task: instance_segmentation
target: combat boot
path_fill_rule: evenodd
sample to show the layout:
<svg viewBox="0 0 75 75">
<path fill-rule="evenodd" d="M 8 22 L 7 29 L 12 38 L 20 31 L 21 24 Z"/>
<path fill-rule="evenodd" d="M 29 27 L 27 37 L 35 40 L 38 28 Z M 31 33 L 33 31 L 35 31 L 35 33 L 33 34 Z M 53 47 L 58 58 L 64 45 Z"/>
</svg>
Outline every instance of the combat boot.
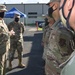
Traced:
<svg viewBox="0 0 75 75">
<path fill-rule="evenodd" d="M 23 59 L 19 58 L 19 62 L 18 67 L 20 68 L 24 68 L 25 66 L 26 65 L 22 64 L 22 60 Z"/>
</svg>

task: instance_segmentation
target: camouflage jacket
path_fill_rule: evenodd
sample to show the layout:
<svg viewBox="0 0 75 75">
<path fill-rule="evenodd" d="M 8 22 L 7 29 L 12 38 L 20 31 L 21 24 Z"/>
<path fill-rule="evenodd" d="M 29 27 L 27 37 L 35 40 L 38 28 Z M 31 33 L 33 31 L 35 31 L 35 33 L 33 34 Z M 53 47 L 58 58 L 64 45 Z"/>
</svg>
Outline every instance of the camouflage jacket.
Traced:
<svg viewBox="0 0 75 75">
<path fill-rule="evenodd" d="M 47 27 L 46 25 L 43 32 L 43 36 L 42 41 L 44 44 L 48 44 L 48 40 L 50 35 L 50 28 L 48 24 Z"/>
<path fill-rule="evenodd" d="M 11 39 L 18 40 L 22 37 L 22 35 L 24 32 L 24 25 L 20 22 L 16 23 L 14 20 L 13 22 L 9 23 L 8 28 L 10 32 L 13 28 L 13 30 L 15 33 L 15 35 L 10 37 Z"/>
<path fill-rule="evenodd" d="M 47 57 L 49 57 L 51 63 L 52 61 L 53 65 L 57 65 L 55 67 L 59 74 L 60 72 L 60 70 L 59 65 L 65 61 L 66 61 L 69 56 L 72 52 L 73 50 L 71 46 L 71 44 L 73 41 L 73 36 L 72 32 L 71 32 L 63 26 L 61 21 L 59 19 L 58 21 L 53 24 L 55 25 L 52 25 L 51 29 L 51 33 L 50 34 L 48 47 L 49 49 L 47 52 Z M 49 61 L 48 59 L 47 61 Z M 58 68 L 57 69 L 57 67 L 58 67 Z"/>
<path fill-rule="evenodd" d="M 49 41 L 50 31 L 51 33 L 51 29 L 48 25 L 45 31 L 44 40 L 44 44 L 48 45 Z"/>
<path fill-rule="evenodd" d="M 6 52 L 7 54 L 10 47 L 10 41 L 9 32 L 7 26 L 4 22 L 4 20 L 0 20 L 0 54 L 4 54 Z"/>
</svg>

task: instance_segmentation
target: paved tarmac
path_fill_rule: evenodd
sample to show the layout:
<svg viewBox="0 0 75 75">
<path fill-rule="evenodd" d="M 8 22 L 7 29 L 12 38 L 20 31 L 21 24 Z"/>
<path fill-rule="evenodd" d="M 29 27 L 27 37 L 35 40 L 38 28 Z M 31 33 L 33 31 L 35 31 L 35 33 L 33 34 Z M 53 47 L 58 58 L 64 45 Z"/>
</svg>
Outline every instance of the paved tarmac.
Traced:
<svg viewBox="0 0 75 75">
<path fill-rule="evenodd" d="M 44 72 L 44 62 L 42 58 L 43 51 L 43 47 L 41 46 L 42 32 L 43 31 L 37 31 L 31 27 L 27 27 L 27 28 L 24 34 L 24 44 L 23 57 L 22 56 L 23 60 L 23 64 L 27 65 L 26 66 L 25 68 L 19 68 L 17 67 L 18 63 L 18 59 L 16 58 L 14 59 L 12 63 L 13 65 L 13 69 L 12 70 L 7 72 L 6 75 L 45 75 Z M 15 55 L 17 56 L 17 52 Z M 32 28 L 31 30 L 29 29 Z"/>
</svg>

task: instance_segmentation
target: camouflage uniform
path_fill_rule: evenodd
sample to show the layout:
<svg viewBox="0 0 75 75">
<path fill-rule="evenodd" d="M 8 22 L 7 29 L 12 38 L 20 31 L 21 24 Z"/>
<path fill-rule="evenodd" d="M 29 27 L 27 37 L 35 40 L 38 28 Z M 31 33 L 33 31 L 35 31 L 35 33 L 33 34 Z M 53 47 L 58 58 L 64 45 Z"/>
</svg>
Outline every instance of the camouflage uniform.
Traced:
<svg viewBox="0 0 75 75">
<path fill-rule="evenodd" d="M 45 20 L 43 27 L 42 25 L 43 31 L 42 43 L 43 42 L 44 42 L 45 33 L 47 32 L 45 32 L 47 27 L 49 23 L 48 24 L 48 19 L 46 17 Z"/>
<path fill-rule="evenodd" d="M 6 71 L 6 64 L 8 53 L 8 51 L 10 47 L 10 41 L 9 32 L 7 26 L 4 21 L 3 18 L 0 20 L 0 75 L 5 75 Z M 0 5 L 0 13 L 1 11 L 4 12 L 6 11 L 6 9 L 5 5 Z M 1 17 L 0 16 L 0 18 L 1 18 Z"/>
<path fill-rule="evenodd" d="M 47 51 L 46 64 L 45 68 L 46 67 L 45 69 L 46 73 L 46 75 L 60 75 L 61 68 L 58 66 L 65 61 L 66 59 L 67 61 L 67 59 L 72 52 L 73 50 L 71 46 L 71 44 L 73 41 L 73 34 L 68 30 L 64 27 L 60 21 L 59 19 L 58 21 L 57 21 L 52 25 L 51 29 L 51 33 L 50 34 L 48 47 L 49 49 Z"/>
<path fill-rule="evenodd" d="M 48 49 L 48 41 L 50 34 L 50 29 L 49 25 L 47 25 L 44 30 L 43 40 L 44 44 L 44 49 L 43 56 L 44 60 L 46 57 L 46 53 Z"/>
<path fill-rule="evenodd" d="M 10 45 L 9 56 L 9 60 L 13 61 L 11 60 L 13 60 L 15 51 L 17 50 L 18 54 L 18 58 L 21 58 L 22 53 L 23 49 L 23 39 L 24 27 L 22 23 L 20 22 L 16 22 L 15 21 L 11 22 L 8 26 L 9 32 L 10 30 L 11 32 L 12 28 L 15 33 L 15 35 L 11 36 L 10 39 Z"/>
</svg>

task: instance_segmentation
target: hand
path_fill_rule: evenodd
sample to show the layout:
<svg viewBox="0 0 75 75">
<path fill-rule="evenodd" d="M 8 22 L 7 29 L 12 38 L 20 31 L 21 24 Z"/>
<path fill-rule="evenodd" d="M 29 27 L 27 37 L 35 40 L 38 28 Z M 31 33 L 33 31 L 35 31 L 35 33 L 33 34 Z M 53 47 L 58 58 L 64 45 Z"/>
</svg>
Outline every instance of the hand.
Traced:
<svg viewBox="0 0 75 75">
<path fill-rule="evenodd" d="M 15 32 L 12 30 L 9 32 L 10 36 L 15 35 Z"/>
</svg>

